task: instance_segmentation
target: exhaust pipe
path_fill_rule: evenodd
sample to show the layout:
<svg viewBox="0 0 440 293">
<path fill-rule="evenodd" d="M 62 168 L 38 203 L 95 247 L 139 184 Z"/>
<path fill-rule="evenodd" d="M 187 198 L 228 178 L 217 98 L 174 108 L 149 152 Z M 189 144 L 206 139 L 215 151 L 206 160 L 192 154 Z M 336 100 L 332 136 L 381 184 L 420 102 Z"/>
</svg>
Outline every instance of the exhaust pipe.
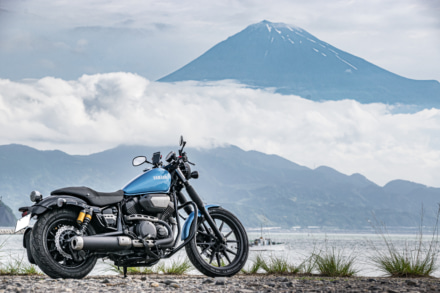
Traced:
<svg viewBox="0 0 440 293">
<path fill-rule="evenodd" d="M 129 249 L 133 247 L 144 247 L 143 243 L 138 240 L 132 240 L 131 238 L 124 236 L 110 237 L 88 236 L 76 236 L 72 238 L 71 245 L 72 249 L 77 251 L 81 250 L 100 251 L 118 251 L 125 250 Z M 154 246 L 153 241 L 147 240 L 148 245 L 150 248 Z"/>
</svg>

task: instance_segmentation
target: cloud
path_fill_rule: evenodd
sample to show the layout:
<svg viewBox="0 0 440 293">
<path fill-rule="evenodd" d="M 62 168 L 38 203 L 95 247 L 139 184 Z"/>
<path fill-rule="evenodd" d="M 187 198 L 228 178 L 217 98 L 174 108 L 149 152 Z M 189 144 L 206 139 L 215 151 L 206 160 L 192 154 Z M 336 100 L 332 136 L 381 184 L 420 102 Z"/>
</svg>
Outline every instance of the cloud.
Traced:
<svg viewBox="0 0 440 293">
<path fill-rule="evenodd" d="M 138 75 L 127 73 L 110 73 L 108 74 L 85 75 L 77 80 L 67 81 L 50 77 L 20 82 L 0 79 L 0 144 L 19 143 L 42 149 L 59 149 L 75 154 L 96 152 L 122 144 L 163 145 L 176 145 L 180 133 L 186 137 L 190 146 L 203 148 L 229 144 L 233 144 L 245 149 L 277 154 L 297 163 L 313 168 L 322 165 L 327 165 L 347 174 L 360 173 L 381 185 L 393 179 L 405 179 L 433 186 L 440 186 L 440 109 L 428 109 L 410 114 L 393 114 L 390 107 L 382 104 L 363 105 L 351 100 L 322 102 L 318 103 L 295 96 L 278 95 L 268 90 L 251 89 L 230 81 L 206 83 L 186 82 L 172 84 L 152 82 Z"/>
</svg>

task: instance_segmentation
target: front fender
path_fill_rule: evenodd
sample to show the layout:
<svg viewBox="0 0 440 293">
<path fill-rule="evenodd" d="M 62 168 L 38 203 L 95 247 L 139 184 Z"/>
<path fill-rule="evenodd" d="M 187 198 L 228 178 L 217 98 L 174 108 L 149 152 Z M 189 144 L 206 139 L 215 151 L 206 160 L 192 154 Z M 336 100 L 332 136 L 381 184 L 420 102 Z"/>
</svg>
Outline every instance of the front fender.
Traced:
<svg viewBox="0 0 440 293">
<path fill-rule="evenodd" d="M 188 217 L 185 222 L 183 226 L 182 231 L 181 240 L 183 241 L 189 236 L 190 228 L 194 218 L 194 212 L 192 212 Z M 219 205 L 214 205 L 210 204 L 212 205 L 207 205 L 204 207 L 208 210 L 209 208 L 220 207 Z M 201 217 L 202 215 L 199 210 L 198 212 L 198 217 Z"/>
<path fill-rule="evenodd" d="M 87 203 L 83 200 L 72 196 L 66 196 L 62 195 L 60 196 L 50 196 L 45 198 L 41 201 L 34 205 L 29 208 L 29 212 L 31 212 L 33 216 L 34 215 L 40 215 L 44 213 L 49 209 L 51 209 L 55 206 L 57 206 L 58 200 L 59 199 L 61 198 L 65 200 L 64 206 L 77 206 L 83 208 L 84 208 L 88 207 Z"/>
</svg>

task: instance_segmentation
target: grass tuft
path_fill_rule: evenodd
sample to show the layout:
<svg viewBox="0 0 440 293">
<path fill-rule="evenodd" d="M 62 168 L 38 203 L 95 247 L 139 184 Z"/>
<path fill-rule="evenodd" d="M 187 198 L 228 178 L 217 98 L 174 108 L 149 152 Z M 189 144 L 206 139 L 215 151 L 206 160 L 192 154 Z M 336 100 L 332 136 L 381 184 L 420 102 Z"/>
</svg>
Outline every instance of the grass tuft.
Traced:
<svg viewBox="0 0 440 293">
<path fill-rule="evenodd" d="M 249 269 L 247 269 L 243 268 L 241 271 L 242 273 L 247 274 L 257 274 L 260 269 L 264 261 L 261 255 L 257 255 L 254 260 L 249 260 L 253 263 L 252 264 Z"/>
<path fill-rule="evenodd" d="M 1 251 L 6 243 L 6 241 L 7 241 L 9 237 L 5 239 L 4 238 L 3 242 L 0 243 L 0 251 Z M 1 258 L 0 259 L 0 267 L 2 265 Z"/>
<path fill-rule="evenodd" d="M 42 274 L 37 268 L 35 265 L 29 264 L 23 262 L 23 257 L 21 258 L 12 258 L 12 261 L 8 262 L 4 267 L 0 267 L 0 275 L 42 275 Z"/>
<path fill-rule="evenodd" d="M 28 264 L 30 265 L 25 265 L 22 269 L 21 274 L 24 275 L 43 275 L 41 271 L 37 268 L 38 267 L 32 264 Z"/>
<path fill-rule="evenodd" d="M 359 271 L 353 266 L 357 257 L 352 255 L 346 256 L 343 255 L 343 250 L 332 247 L 331 249 L 327 249 L 323 252 L 318 253 L 313 255 L 314 260 L 316 268 L 319 274 L 323 276 L 334 277 L 350 277 L 356 274 Z"/>
<path fill-rule="evenodd" d="M 165 274 L 172 274 L 179 275 L 188 273 L 193 267 L 188 258 L 185 258 L 183 261 L 173 260 L 169 266 L 162 265 L 161 271 Z"/>
<path fill-rule="evenodd" d="M 416 241 L 410 243 L 406 241 L 404 249 L 399 251 L 391 240 L 385 225 L 383 223 L 374 227 L 376 231 L 382 238 L 385 243 L 386 247 L 385 251 L 380 250 L 370 243 L 374 250 L 374 255 L 370 259 L 381 271 L 392 277 L 401 277 L 405 278 L 412 277 L 430 277 L 438 268 L 438 262 L 437 260 L 439 252 L 438 228 L 438 224 L 440 212 L 440 208 L 438 209 L 437 214 L 436 221 L 430 241 L 424 241 L 423 230 L 423 209 L 422 207 L 421 219 L 419 227 L 419 231 L 416 236 Z"/>
<path fill-rule="evenodd" d="M 295 274 L 301 271 L 301 266 L 295 266 L 289 263 L 286 258 L 280 257 L 270 257 L 269 260 L 265 260 L 261 255 L 257 255 L 253 261 L 252 259 L 252 264 L 249 269 L 242 269 L 241 272 L 245 274 L 255 274 L 262 270 L 268 274 L 276 274 L 280 275 L 285 274 Z"/>
<path fill-rule="evenodd" d="M 287 273 L 288 269 L 288 265 L 286 260 L 281 258 L 271 257 L 269 261 L 264 261 L 261 266 L 263 270 L 267 273 L 272 274 L 282 274 Z"/>
<path fill-rule="evenodd" d="M 156 266 L 148 267 L 127 267 L 127 274 L 133 274 L 131 275 L 142 274 L 158 274 L 160 271 L 160 266 L 158 265 L 154 265 Z M 115 273 L 123 274 L 123 267 L 119 267 L 113 264 L 109 264 L 110 267 L 110 271 L 117 272 Z"/>
<path fill-rule="evenodd" d="M 158 264 L 150 267 L 127 267 L 127 274 L 157 274 L 161 273 L 165 274 L 180 275 L 187 273 L 193 268 L 188 258 L 186 258 L 182 261 L 178 260 L 173 260 L 169 266 L 167 266 L 163 263 Z M 123 268 L 110 264 L 110 270 L 118 273 L 123 275 Z"/>
<path fill-rule="evenodd" d="M 316 262 L 315 251 L 314 249 L 312 253 L 310 256 L 303 260 L 303 262 L 299 265 L 299 269 L 302 274 L 311 275 L 316 266 Z"/>
</svg>

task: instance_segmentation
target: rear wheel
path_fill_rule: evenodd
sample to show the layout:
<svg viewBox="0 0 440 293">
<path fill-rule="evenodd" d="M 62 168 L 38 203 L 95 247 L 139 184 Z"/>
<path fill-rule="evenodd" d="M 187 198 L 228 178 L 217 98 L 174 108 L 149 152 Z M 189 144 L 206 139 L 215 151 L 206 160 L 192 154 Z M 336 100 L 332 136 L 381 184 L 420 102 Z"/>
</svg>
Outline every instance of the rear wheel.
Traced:
<svg viewBox="0 0 440 293">
<path fill-rule="evenodd" d="M 53 278 L 83 278 L 93 269 L 97 260 L 96 256 L 89 255 L 87 251 L 72 251 L 70 243 L 72 238 L 77 235 L 80 227 L 76 222 L 78 212 L 66 209 L 55 209 L 41 216 L 35 224 L 32 230 L 30 245 L 33 258 L 41 270 L 49 276 Z M 96 233 L 90 224 L 86 231 L 85 235 L 92 235 Z"/>
<path fill-rule="evenodd" d="M 188 256 L 193 265 L 201 272 L 206 275 L 212 277 L 222 277 L 233 276 L 241 270 L 247 261 L 248 253 L 248 240 L 247 235 L 240 221 L 230 212 L 221 208 L 211 208 L 209 213 L 226 240 L 226 244 L 217 239 L 217 238 L 207 222 L 203 217 L 198 219 L 198 223 L 197 232 L 195 236 L 188 244 L 185 248 Z"/>
</svg>

